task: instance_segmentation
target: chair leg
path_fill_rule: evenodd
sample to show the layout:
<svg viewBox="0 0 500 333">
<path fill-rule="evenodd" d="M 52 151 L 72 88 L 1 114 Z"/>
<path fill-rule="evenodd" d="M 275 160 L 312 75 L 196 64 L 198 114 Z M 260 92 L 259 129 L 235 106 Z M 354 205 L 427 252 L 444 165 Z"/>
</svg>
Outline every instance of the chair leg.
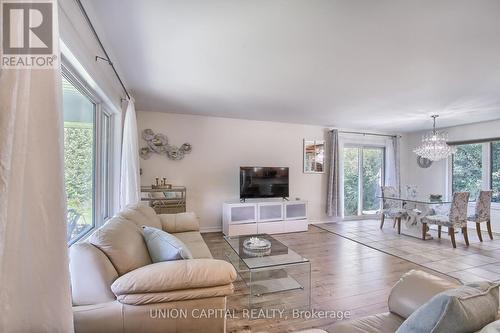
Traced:
<svg viewBox="0 0 500 333">
<path fill-rule="evenodd" d="M 461 230 L 462 228 L 462 232 L 464 239 L 464 240 L 467 246 L 469 246 L 469 242 L 468 238 L 467 227 L 462 227 Z"/>
<path fill-rule="evenodd" d="M 402 218 L 400 216 L 397 220 L 398 234 L 401 234 L 401 222 Z"/>
<path fill-rule="evenodd" d="M 487 228 L 490 239 L 493 240 L 493 236 L 491 227 L 491 223 L 489 219 L 487 222 Z"/>
<path fill-rule="evenodd" d="M 384 224 L 385 219 L 385 215 L 386 214 L 382 213 L 381 218 L 380 229 L 382 229 Z"/>
<path fill-rule="evenodd" d="M 441 230 L 442 226 L 440 225 L 438 225 L 438 238 L 441 238 Z"/>
<path fill-rule="evenodd" d="M 448 232 L 450 236 L 453 248 L 456 248 L 455 236 L 455 232 L 453 227 L 449 227 L 448 230 Z"/>
<path fill-rule="evenodd" d="M 478 237 L 481 243 L 482 242 L 483 242 L 482 236 L 481 232 L 480 223 L 476 222 L 476 229 Z"/>
<path fill-rule="evenodd" d="M 427 229 L 427 225 L 426 223 L 422 223 L 422 239 L 425 240 L 426 238 Z"/>
</svg>

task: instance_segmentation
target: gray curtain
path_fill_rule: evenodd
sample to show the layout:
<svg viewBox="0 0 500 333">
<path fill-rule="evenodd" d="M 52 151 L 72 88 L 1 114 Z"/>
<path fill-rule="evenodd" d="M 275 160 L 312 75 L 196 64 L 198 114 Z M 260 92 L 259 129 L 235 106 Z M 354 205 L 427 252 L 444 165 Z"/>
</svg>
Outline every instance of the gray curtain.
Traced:
<svg viewBox="0 0 500 333">
<path fill-rule="evenodd" d="M 396 135 L 393 139 L 394 160 L 395 176 L 395 186 L 398 191 L 399 194 L 401 194 L 401 190 L 400 171 L 400 139 L 399 135 Z"/>
<path fill-rule="evenodd" d="M 337 217 L 340 213 L 340 199 L 339 188 L 340 184 L 339 173 L 339 145 L 338 130 L 334 129 L 329 132 L 327 146 L 328 152 L 327 156 L 328 160 L 328 173 L 327 194 L 326 213 L 328 216 L 332 216 Z"/>
</svg>

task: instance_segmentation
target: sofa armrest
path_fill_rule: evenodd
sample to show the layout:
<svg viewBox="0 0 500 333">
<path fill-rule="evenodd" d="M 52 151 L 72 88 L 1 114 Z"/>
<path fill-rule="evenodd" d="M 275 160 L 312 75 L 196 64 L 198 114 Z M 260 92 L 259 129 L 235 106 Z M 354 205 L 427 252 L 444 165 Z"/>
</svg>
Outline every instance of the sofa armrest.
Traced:
<svg viewBox="0 0 500 333">
<path fill-rule="evenodd" d="M 172 233 L 184 232 L 193 231 L 199 231 L 199 222 L 198 218 L 195 213 L 191 212 L 185 212 L 187 213 L 167 214 L 157 214 L 160 218 L 162 229 L 167 232 Z"/>
<path fill-rule="evenodd" d="M 461 285 L 456 281 L 452 281 L 418 270 L 412 270 L 405 274 L 404 274 L 392 289 L 389 296 L 388 305 L 390 311 L 404 318 L 408 318 L 413 312 L 437 294 L 446 290 L 455 288 Z"/>
<path fill-rule="evenodd" d="M 111 286 L 112 291 L 117 296 L 128 294 L 153 293 L 158 293 L 176 290 L 182 290 L 198 288 L 203 288 L 227 285 L 232 283 L 236 278 L 236 272 L 232 265 L 225 261 L 213 259 L 189 259 L 187 260 L 181 260 L 161 262 L 148 265 L 129 272 L 116 279 Z"/>
</svg>

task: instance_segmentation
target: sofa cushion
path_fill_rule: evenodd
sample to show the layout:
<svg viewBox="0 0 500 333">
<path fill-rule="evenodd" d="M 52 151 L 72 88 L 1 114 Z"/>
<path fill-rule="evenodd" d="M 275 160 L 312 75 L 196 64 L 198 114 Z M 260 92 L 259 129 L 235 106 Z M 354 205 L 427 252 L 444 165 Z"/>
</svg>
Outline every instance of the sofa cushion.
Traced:
<svg viewBox="0 0 500 333">
<path fill-rule="evenodd" d="M 83 306 L 79 306 L 73 307 L 73 312 L 74 332 L 83 333 L 124 333 L 123 318 L 123 304 L 115 300 L 116 301 Z"/>
<path fill-rule="evenodd" d="M 411 316 L 409 316 L 396 332 L 398 333 L 431 332 L 438 333 L 443 332 L 466 333 L 475 332 L 491 322 L 495 321 L 499 305 L 498 295 L 499 297 L 498 284 L 486 282 L 479 282 L 477 283 L 471 283 L 452 290 L 445 291 L 435 296 L 428 302 L 415 311 Z"/>
<path fill-rule="evenodd" d="M 140 228 L 132 222 L 126 219 L 119 217 L 114 217 L 108 221 L 100 228 L 95 231 L 89 238 L 89 242 L 97 247 L 106 254 L 117 271 L 121 275 L 138 268 L 152 263 Z"/>
<path fill-rule="evenodd" d="M 447 280 L 435 275 L 430 274 L 426 272 L 418 270 L 412 270 L 405 274 L 404 274 L 391 290 L 388 301 L 388 306 L 390 311 L 404 318 L 408 318 L 413 312 L 419 308 L 437 294 L 446 290 L 456 288 L 460 286 L 458 282 Z"/>
<path fill-rule="evenodd" d="M 194 258 L 212 258 L 211 252 L 206 244 L 203 239 L 200 233 L 195 231 L 188 232 L 176 233 L 175 236 L 185 244 L 191 253 Z"/>
<path fill-rule="evenodd" d="M 69 251 L 70 261 L 69 265 L 70 269 L 72 298 L 73 305 L 87 305 L 108 302 L 116 300 L 115 296 L 109 287 L 118 276 L 118 273 L 107 256 L 99 249 L 88 242 L 80 242 L 71 246 Z"/>
<path fill-rule="evenodd" d="M 233 294 L 234 290 L 233 284 L 227 284 L 227 285 L 211 287 L 177 290 L 155 293 L 148 293 L 126 294 L 121 295 L 117 298 L 120 303 L 131 305 L 140 305 L 160 303 L 182 301 L 192 299 L 198 299 L 214 297 L 224 297 Z"/>
<path fill-rule="evenodd" d="M 191 231 L 199 231 L 199 223 L 198 218 L 195 213 L 191 212 L 184 212 L 186 213 L 168 214 L 160 214 L 159 217 L 161 221 L 162 229 L 167 232 L 172 233 L 184 232 Z"/>
<path fill-rule="evenodd" d="M 396 332 L 399 326 L 403 323 L 404 319 L 392 313 L 382 313 L 374 315 L 351 320 L 343 321 L 338 322 L 326 328 L 327 332 L 342 333 L 383 333 Z"/>
<path fill-rule="evenodd" d="M 149 253 L 153 263 L 165 261 L 185 259 L 192 259 L 193 257 L 191 253 L 185 244 L 173 235 L 156 228 L 143 226 L 143 233 Z"/>
<path fill-rule="evenodd" d="M 121 211 L 116 215 L 123 218 L 124 218 L 133 222 L 139 227 L 144 225 L 152 227 L 159 229 L 162 229 L 162 225 L 159 217 L 154 210 L 154 209 L 143 203 L 137 203 L 128 205 Z"/>
<path fill-rule="evenodd" d="M 489 324 L 479 331 L 479 333 L 500 333 L 500 320 L 498 320 Z"/>
<path fill-rule="evenodd" d="M 236 278 L 236 272 L 232 265 L 226 261 L 213 259 L 191 259 L 187 260 L 181 260 L 161 262 L 142 267 L 132 271 L 118 278 L 111 286 L 111 288 L 115 295 L 146 293 L 156 293 L 177 290 L 208 287 L 226 285 L 232 283 Z"/>
</svg>

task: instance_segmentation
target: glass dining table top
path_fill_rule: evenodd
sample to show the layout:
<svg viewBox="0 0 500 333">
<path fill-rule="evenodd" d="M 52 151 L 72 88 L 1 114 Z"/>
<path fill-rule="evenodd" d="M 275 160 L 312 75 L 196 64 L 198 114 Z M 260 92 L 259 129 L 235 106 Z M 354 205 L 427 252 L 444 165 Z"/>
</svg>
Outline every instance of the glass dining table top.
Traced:
<svg viewBox="0 0 500 333">
<path fill-rule="evenodd" d="M 421 196 L 417 195 L 416 197 L 405 196 L 405 195 L 393 197 L 385 197 L 381 195 L 380 195 L 376 197 L 380 199 L 393 200 L 407 202 L 423 204 L 434 205 L 444 204 L 448 204 L 452 203 L 452 199 L 445 198 L 439 199 L 431 199 L 429 195 L 425 196 L 421 195 Z M 474 202 L 476 200 L 472 199 L 468 201 L 470 202 Z"/>
</svg>

